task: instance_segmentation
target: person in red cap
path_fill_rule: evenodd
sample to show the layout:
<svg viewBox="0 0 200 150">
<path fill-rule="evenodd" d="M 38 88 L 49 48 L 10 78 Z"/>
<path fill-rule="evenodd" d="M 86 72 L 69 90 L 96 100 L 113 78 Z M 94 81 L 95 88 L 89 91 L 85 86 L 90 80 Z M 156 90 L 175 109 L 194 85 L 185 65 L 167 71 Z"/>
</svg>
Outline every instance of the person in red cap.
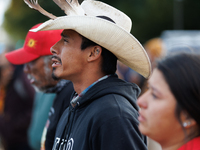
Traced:
<svg viewBox="0 0 200 150">
<path fill-rule="evenodd" d="M 32 148 L 38 150 L 42 144 L 42 149 L 52 149 L 53 144 L 54 140 L 55 130 L 60 117 L 63 111 L 68 107 L 70 98 L 73 91 L 73 86 L 71 82 L 67 80 L 59 80 L 55 78 L 52 78 L 52 68 L 51 55 L 50 48 L 61 38 L 61 34 L 62 30 L 52 30 L 48 31 L 42 31 L 34 33 L 29 31 L 26 37 L 25 42 L 23 47 L 19 49 L 5 54 L 5 56 L 8 60 L 10 62 L 15 65 L 24 64 L 24 71 L 27 75 L 30 82 L 38 92 L 37 92 L 35 104 L 35 110 L 34 108 L 32 123 L 30 127 L 29 134 L 30 139 L 29 140 Z M 39 26 L 41 24 L 37 24 L 30 29 L 33 29 Z M 40 142 L 42 135 L 42 143 Z"/>
<path fill-rule="evenodd" d="M 57 83 L 59 81 L 56 81 L 52 78 L 51 73 L 52 72 L 51 65 L 48 61 L 52 61 L 47 57 L 51 57 L 51 55 L 50 48 L 59 40 L 61 36 L 60 35 L 62 30 L 53 30 L 51 31 L 46 31 L 37 33 L 29 32 L 28 33 L 26 37 L 25 42 L 23 47 L 17 50 L 10 52 L 5 55 L 9 62 L 16 65 L 25 64 L 24 67 L 24 72 L 28 74 L 28 78 L 30 79 L 30 83 L 39 91 L 44 91 L 51 87 L 54 87 Z M 31 28 L 32 29 L 36 28 L 39 24 Z M 45 67 L 43 66 L 47 66 L 46 69 L 41 69 Z"/>
</svg>

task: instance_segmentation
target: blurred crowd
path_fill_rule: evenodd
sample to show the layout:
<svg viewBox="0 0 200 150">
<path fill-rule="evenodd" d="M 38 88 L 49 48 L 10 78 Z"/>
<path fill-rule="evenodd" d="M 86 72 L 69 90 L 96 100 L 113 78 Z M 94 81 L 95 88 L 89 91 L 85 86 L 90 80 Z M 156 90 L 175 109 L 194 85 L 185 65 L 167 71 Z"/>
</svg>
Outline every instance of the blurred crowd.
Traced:
<svg viewBox="0 0 200 150">
<path fill-rule="evenodd" d="M 78 1 L 53 0 L 64 12 L 65 16 L 57 17 L 43 9 L 36 0 L 23 0 L 29 7 L 37 10 L 52 20 L 32 26 L 28 31 L 22 48 L 17 48 L 0 42 L 0 150 L 90 150 L 133 150 L 200 150 L 200 121 L 199 117 L 200 111 L 199 107 L 200 103 L 200 46 L 199 37 L 194 41 L 196 33 L 189 31 L 166 30 L 158 37 L 153 37 L 142 44 L 131 34 L 132 22 L 128 16 L 119 10 L 105 3 L 91 0 L 85 0 L 79 5 Z"/>
<path fill-rule="evenodd" d="M 26 75 L 23 70 L 24 65 L 15 65 L 10 63 L 5 57 L 5 53 L 10 52 L 14 50 L 14 48 L 9 46 L 2 47 L 0 55 L 0 134 L 1 150 L 18 150 L 16 149 L 25 150 L 37 150 L 41 146 L 35 143 L 31 144 L 31 136 L 38 136 L 38 139 L 42 138 L 42 134 L 43 130 L 42 128 L 39 130 L 30 132 L 30 127 L 35 126 L 30 122 L 37 119 L 33 117 L 40 117 L 41 119 L 41 114 L 33 115 L 34 112 L 33 109 L 43 109 L 47 110 L 39 113 L 45 113 L 46 115 L 43 119 L 43 125 L 44 127 L 47 117 L 48 117 L 47 114 L 53 102 L 53 101 L 44 104 L 37 104 L 39 99 L 45 101 L 39 93 L 34 91 L 35 90 L 28 80 Z M 120 78 L 128 82 L 136 83 L 140 87 L 141 91 L 139 97 L 147 91 L 148 87 L 148 79 L 146 79 L 136 72 L 120 62 L 118 62 L 117 67 L 117 73 Z M 149 40 L 143 45 L 149 57 L 152 67 L 152 71 L 156 66 L 158 60 L 163 58 L 167 56 L 167 49 L 165 49 L 164 44 L 161 38 L 157 37 Z M 148 137 L 148 150 L 160 150 L 161 148 L 159 144 Z M 49 95 L 50 99 L 54 98 L 56 96 L 52 94 L 53 95 Z M 39 107 L 39 105 L 43 106 L 43 108 Z"/>
<path fill-rule="evenodd" d="M 49 95 L 49 102 L 45 102 L 45 98 L 41 96 L 39 92 L 35 92 L 35 90 L 28 80 L 23 70 L 24 65 L 14 65 L 9 62 L 5 57 L 5 53 L 10 52 L 14 50 L 14 48 L 10 46 L 6 46 L 1 49 L 0 60 L 0 134 L 1 150 L 18 150 L 16 149 L 25 150 L 33 149 L 35 150 L 39 150 L 40 144 L 40 140 L 38 140 L 38 143 L 32 143 L 31 138 L 36 137 L 34 138 L 40 139 L 42 136 L 43 129 L 35 131 L 30 132 L 30 127 L 34 128 L 34 124 L 31 124 L 31 120 L 37 120 L 36 116 L 41 120 L 40 124 L 44 126 L 47 118 L 47 114 L 53 102 L 52 100 L 56 95 Z M 120 78 L 125 80 L 128 82 L 136 83 L 141 89 L 141 93 L 140 96 L 148 89 L 147 80 L 139 74 L 125 65 L 118 61 L 117 69 L 117 73 Z M 149 40 L 143 45 L 149 57 L 153 70 L 156 65 L 157 60 L 166 56 L 166 49 L 164 49 L 163 42 L 161 38 L 156 37 Z M 148 146 L 149 150 L 160 150 L 161 148 L 159 144 L 149 138 L 148 139 Z M 41 118 L 42 114 L 34 115 L 32 114 L 35 113 L 32 109 L 41 109 L 44 111 L 37 111 L 43 113 L 45 117 Z M 41 100 L 39 103 L 38 100 L 39 99 Z"/>
<path fill-rule="evenodd" d="M 28 143 L 28 135 L 27 135 L 31 120 L 33 105 L 35 92 L 33 88 L 30 84 L 26 76 L 23 71 L 23 65 L 14 65 L 9 62 L 5 57 L 5 53 L 14 50 L 12 47 L 6 47 L 2 51 L 0 55 L 0 134 L 1 146 L 5 149 L 16 149 L 14 148 L 27 150 L 31 149 Z"/>
<path fill-rule="evenodd" d="M 15 65 L 11 63 L 6 59 L 5 54 L 14 50 L 14 48 L 10 46 L 6 46 L 1 49 L 0 58 L 0 135 L 1 149 L 4 150 L 39 150 L 40 144 L 40 140 L 42 137 L 43 127 L 48 124 L 47 120 L 49 111 L 51 112 L 51 106 L 55 97 L 55 94 L 46 91 L 45 98 L 39 91 L 44 91 L 40 89 L 36 91 L 37 87 L 32 86 L 29 81 L 26 74 L 29 66 L 21 64 L 22 65 Z M 141 91 L 139 97 L 143 95 L 147 91 L 148 87 L 148 79 L 146 79 L 136 72 L 120 62 L 118 62 L 117 67 L 117 75 L 122 79 L 128 82 L 135 83 L 140 87 Z M 157 37 L 149 40 L 143 45 L 149 57 L 152 67 L 152 71 L 156 66 L 158 60 L 163 58 L 167 56 L 167 49 L 165 49 L 164 44 L 161 38 Z M 159 144 L 148 137 L 148 150 L 160 150 L 161 148 Z M 41 124 L 41 128 L 36 130 L 30 130 L 38 125 L 36 124 Z M 34 138 L 39 139 L 34 143 Z M 49 62 L 49 58 L 47 58 L 47 66 Z M 39 72 L 41 70 L 36 70 Z M 43 77 L 46 75 L 44 73 Z M 58 83 L 57 83 L 52 86 L 54 86 Z M 46 93 L 50 93 L 49 95 Z M 40 120 L 40 122 L 37 121 Z"/>
<path fill-rule="evenodd" d="M 164 47 L 164 44 L 161 38 L 157 37 L 150 39 L 143 44 L 144 48 L 146 51 L 148 55 L 152 66 L 152 71 L 156 64 L 156 60 L 157 60 L 165 56 L 165 53 L 166 51 Z M 126 81 L 130 82 L 135 83 L 141 88 L 141 95 L 146 91 L 147 87 L 147 79 L 146 79 L 142 76 L 136 72 L 120 62 L 118 62 L 118 66 L 117 73 L 120 78 L 125 80 Z"/>
</svg>

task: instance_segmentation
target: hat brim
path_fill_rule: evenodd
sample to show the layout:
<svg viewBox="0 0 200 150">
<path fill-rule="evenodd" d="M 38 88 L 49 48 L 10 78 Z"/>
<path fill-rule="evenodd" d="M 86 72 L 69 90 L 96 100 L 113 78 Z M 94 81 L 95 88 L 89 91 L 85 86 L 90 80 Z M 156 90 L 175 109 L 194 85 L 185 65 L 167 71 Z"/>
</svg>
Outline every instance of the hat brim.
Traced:
<svg viewBox="0 0 200 150">
<path fill-rule="evenodd" d="M 135 37 L 125 30 L 119 26 L 113 23 L 108 21 L 101 18 L 89 16 L 62 16 L 64 17 L 59 17 L 54 20 L 50 20 L 45 22 L 37 28 L 30 30 L 31 31 L 35 32 L 45 30 L 69 29 L 75 30 L 76 32 L 98 44 L 112 52 L 118 59 L 120 61 L 140 74 L 146 78 L 150 77 L 151 71 L 151 65 L 147 54 L 143 47 Z"/>
<path fill-rule="evenodd" d="M 30 53 L 29 53 L 22 48 L 15 50 L 11 52 L 5 54 L 5 56 L 8 60 L 9 62 L 13 64 L 18 65 L 24 64 L 34 60 L 38 58 L 40 56 Z"/>
</svg>

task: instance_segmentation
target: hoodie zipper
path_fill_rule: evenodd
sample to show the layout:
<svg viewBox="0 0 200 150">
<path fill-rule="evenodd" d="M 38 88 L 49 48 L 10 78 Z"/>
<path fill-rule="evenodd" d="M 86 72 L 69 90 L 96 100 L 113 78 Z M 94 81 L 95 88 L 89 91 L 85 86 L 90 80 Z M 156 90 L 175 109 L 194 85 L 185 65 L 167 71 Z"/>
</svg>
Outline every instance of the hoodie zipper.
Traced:
<svg viewBox="0 0 200 150">
<path fill-rule="evenodd" d="M 66 141 L 68 142 L 70 135 L 73 124 L 74 120 L 75 112 L 75 108 L 73 108 L 70 113 L 70 119 L 71 117 L 70 122 L 72 123 L 70 123 L 66 133 L 65 133 L 64 137 L 66 137 Z"/>
<path fill-rule="evenodd" d="M 55 150 L 66 149 L 64 148 L 68 145 L 67 144 L 69 138 L 69 134 L 71 130 L 71 127 L 73 123 L 73 121 L 72 122 L 71 124 L 71 120 L 75 120 L 74 119 L 74 108 L 70 109 L 69 107 L 69 113 L 68 117 L 67 121 L 68 120 L 66 125 L 60 138 L 60 140 L 58 144 L 58 145 L 53 148 Z"/>
<path fill-rule="evenodd" d="M 58 146 L 60 147 L 59 150 L 60 148 L 63 149 L 64 148 L 65 149 L 68 143 L 68 142 L 72 128 L 74 120 L 75 112 L 75 108 L 77 107 L 73 108 L 70 110 L 68 121 L 68 124 L 65 129 L 64 132 L 64 136 L 63 134 L 62 139 L 64 139 L 64 141 L 63 145 Z"/>
</svg>

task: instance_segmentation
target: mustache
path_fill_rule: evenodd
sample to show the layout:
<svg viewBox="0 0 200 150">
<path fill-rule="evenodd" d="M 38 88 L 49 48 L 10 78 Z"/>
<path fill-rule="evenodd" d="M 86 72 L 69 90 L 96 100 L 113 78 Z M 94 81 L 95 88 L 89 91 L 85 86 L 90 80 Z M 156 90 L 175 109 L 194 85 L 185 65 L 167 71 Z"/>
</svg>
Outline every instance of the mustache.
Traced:
<svg viewBox="0 0 200 150">
<path fill-rule="evenodd" d="M 61 59 L 57 56 L 53 56 L 50 58 L 54 59 L 52 58 L 56 59 L 61 63 L 62 63 Z"/>
</svg>

